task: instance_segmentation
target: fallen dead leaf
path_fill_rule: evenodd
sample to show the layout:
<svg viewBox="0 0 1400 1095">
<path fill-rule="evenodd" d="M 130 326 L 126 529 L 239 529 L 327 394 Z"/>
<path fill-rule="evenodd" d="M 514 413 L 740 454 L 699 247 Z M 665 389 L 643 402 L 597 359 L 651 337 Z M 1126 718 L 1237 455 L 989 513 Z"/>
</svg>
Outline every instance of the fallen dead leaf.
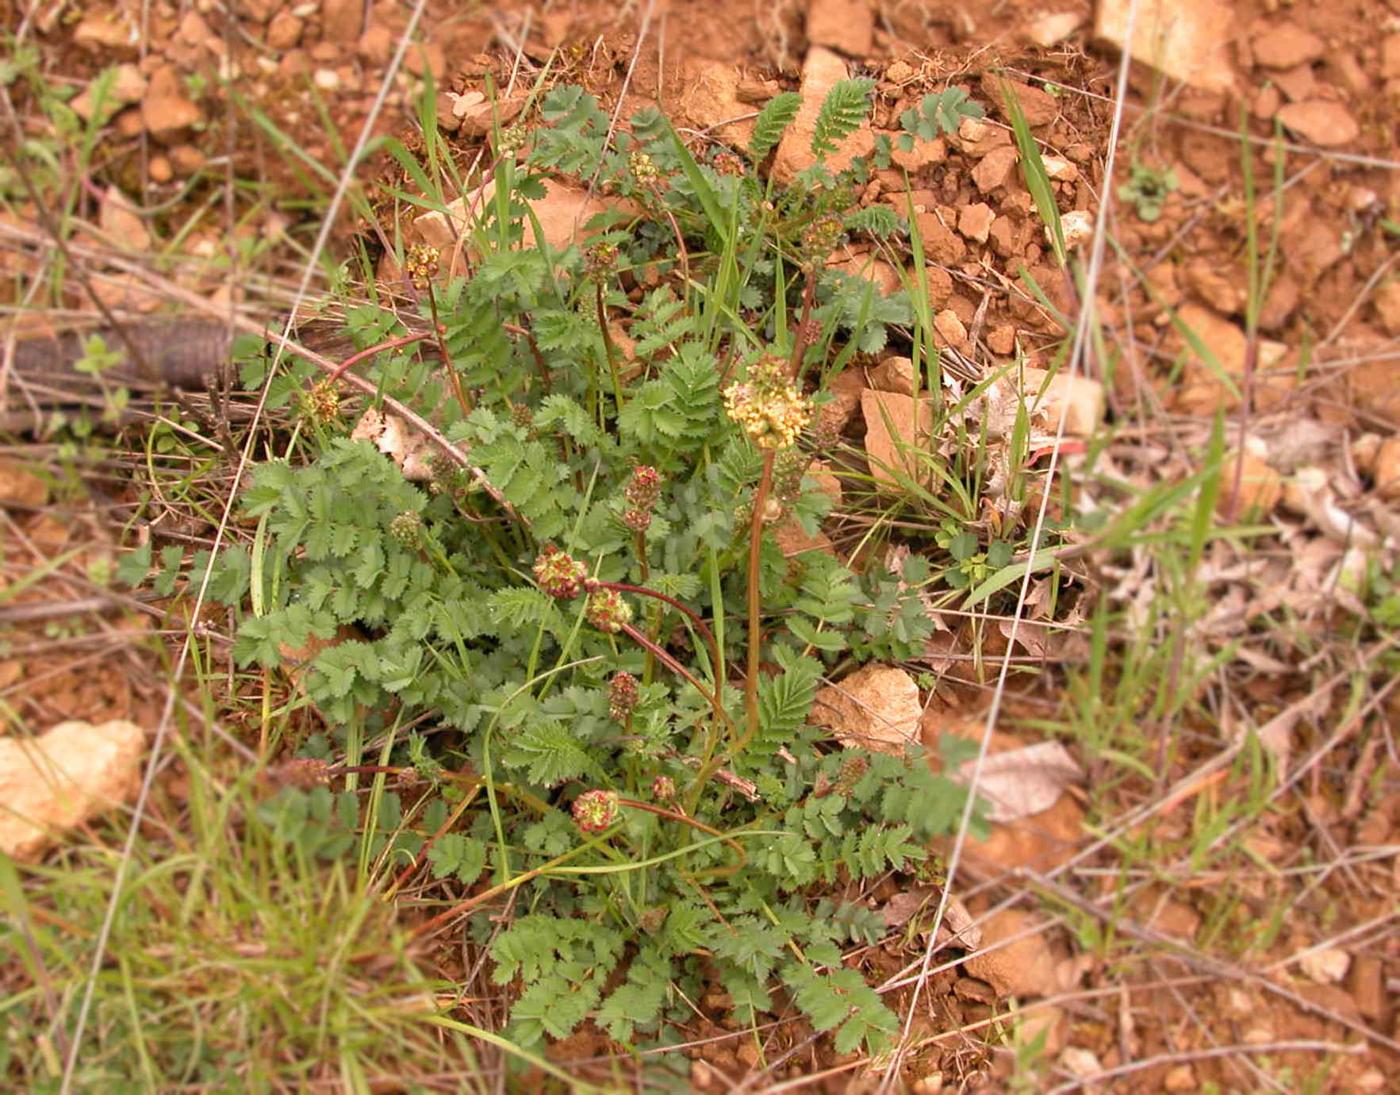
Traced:
<svg viewBox="0 0 1400 1095">
<path fill-rule="evenodd" d="M 389 456 L 402 471 L 407 480 L 417 482 L 431 481 L 434 474 L 432 445 L 426 438 L 415 435 L 401 418 L 391 414 L 385 415 L 372 408 L 368 408 L 352 430 L 351 439 L 371 442 L 383 453 Z"/>
<path fill-rule="evenodd" d="M 1083 781 L 1083 771 L 1062 744 L 1049 741 L 984 757 L 977 785 L 978 794 L 988 802 L 987 817 L 993 821 L 1007 823 L 1046 811 L 1056 803 L 1067 786 Z M 967 762 L 953 775 L 955 780 L 965 783 L 970 781 L 974 762 Z"/>
<path fill-rule="evenodd" d="M 825 687 L 817 692 L 811 716 L 817 724 L 828 729 L 847 747 L 863 747 L 876 751 L 901 755 L 909 742 L 918 743 L 922 711 L 917 684 L 907 672 L 895 666 L 867 665 L 838 684 Z"/>
</svg>

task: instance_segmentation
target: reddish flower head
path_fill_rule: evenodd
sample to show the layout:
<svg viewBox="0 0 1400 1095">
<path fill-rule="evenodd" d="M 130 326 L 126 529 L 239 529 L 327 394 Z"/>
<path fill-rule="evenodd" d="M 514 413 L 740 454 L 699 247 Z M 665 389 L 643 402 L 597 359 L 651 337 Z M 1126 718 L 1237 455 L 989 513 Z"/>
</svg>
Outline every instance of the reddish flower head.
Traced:
<svg viewBox="0 0 1400 1095">
<path fill-rule="evenodd" d="M 625 722 L 637 705 L 639 697 L 639 686 L 636 678 L 628 672 L 620 671 L 613 676 L 609 684 L 609 716 L 617 722 Z"/>
<path fill-rule="evenodd" d="M 632 619 L 632 609 L 616 590 L 601 588 L 592 591 L 589 595 L 586 611 L 588 622 L 597 629 L 609 633 L 618 633 Z"/>
<path fill-rule="evenodd" d="M 620 818 L 621 808 L 618 793 L 609 790 L 595 789 L 580 794 L 574 801 L 572 808 L 573 817 L 580 830 L 586 833 L 599 833 L 609 828 Z"/>
<path fill-rule="evenodd" d="M 533 573 L 538 586 L 552 597 L 565 600 L 577 598 L 583 591 L 588 578 L 587 566 L 548 544 L 534 562 Z"/>
</svg>

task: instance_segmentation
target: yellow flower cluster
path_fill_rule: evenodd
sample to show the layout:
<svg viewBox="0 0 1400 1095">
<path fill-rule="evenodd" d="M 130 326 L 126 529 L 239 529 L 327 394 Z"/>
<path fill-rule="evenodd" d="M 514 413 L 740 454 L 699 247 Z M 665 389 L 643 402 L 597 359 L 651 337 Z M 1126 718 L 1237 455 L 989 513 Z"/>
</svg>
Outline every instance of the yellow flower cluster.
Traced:
<svg viewBox="0 0 1400 1095">
<path fill-rule="evenodd" d="M 812 406 L 796 385 L 787 378 L 785 362 L 780 357 L 766 356 L 753 363 L 745 380 L 731 385 L 723 392 L 726 412 L 759 448 L 771 450 L 784 449 L 792 446 L 812 417 Z"/>
</svg>

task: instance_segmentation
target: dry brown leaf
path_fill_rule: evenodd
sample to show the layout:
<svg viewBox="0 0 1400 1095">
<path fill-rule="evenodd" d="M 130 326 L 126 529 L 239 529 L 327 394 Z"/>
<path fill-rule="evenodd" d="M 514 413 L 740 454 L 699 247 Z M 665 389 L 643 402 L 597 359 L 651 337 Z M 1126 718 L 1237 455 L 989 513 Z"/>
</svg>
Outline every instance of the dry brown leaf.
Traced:
<svg viewBox="0 0 1400 1095">
<path fill-rule="evenodd" d="M 352 431 L 351 440 L 369 440 L 383 453 L 390 457 L 409 481 L 426 482 L 434 477 L 432 444 L 425 438 L 414 434 L 402 419 L 394 415 L 385 415 L 371 407 L 366 410 Z"/>
<path fill-rule="evenodd" d="M 828 729 L 847 747 L 861 747 L 901 756 L 907 743 L 918 743 L 922 711 L 917 684 L 907 672 L 896 667 L 869 664 L 837 684 L 826 687 L 817 692 L 811 717 L 815 723 Z"/>
<path fill-rule="evenodd" d="M 1061 743 L 1050 741 L 996 754 L 983 759 L 976 792 L 988 802 L 987 818 L 996 822 L 1010 822 L 1043 812 L 1055 804 L 1067 786 L 1082 781 L 1084 772 Z M 953 778 L 965 783 L 971 780 L 974 762 L 966 762 Z"/>
</svg>

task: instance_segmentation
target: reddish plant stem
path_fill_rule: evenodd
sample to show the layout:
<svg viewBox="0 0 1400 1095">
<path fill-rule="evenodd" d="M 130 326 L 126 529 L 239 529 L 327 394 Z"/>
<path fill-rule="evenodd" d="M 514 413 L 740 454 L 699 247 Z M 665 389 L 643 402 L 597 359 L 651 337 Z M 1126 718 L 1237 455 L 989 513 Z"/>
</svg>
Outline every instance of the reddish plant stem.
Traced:
<svg viewBox="0 0 1400 1095">
<path fill-rule="evenodd" d="M 502 328 L 508 332 L 525 338 L 529 347 L 539 374 L 543 390 L 546 395 L 552 393 L 552 374 L 534 336 L 532 331 L 525 327 L 509 323 L 504 323 Z"/>
<path fill-rule="evenodd" d="M 348 370 L 355 365 L 381 352 L 385 352 L 418 342 L 433 339 L 435 334 L 428 332 L 402 336 L 384 341 L 354 354 L 347 358 L 328 373 L 327 380 L 336 381 Z"/>
<path fill-rule="evenodd" d="M 737 867 L 741 867 L 747 863 L 747 856 L 740 844 L 720 831 L 681 812 L 665 808 L 654 804 L 627 798 L 619 798 L 620 805 L 640 810 L 690 826 L 709 835 L 721 838 L 727 846 L 731 847 L 741 859 Z"/>
<path fill-rule="evenodd" d="M 602 282 L 598 281 L 595 287 L 595 299 L 597 318 L 610 372 L 617 410 L 622 410 L 623 402 L 616 350 L 607 323 Z"/>
<path fill-rule="evenodd" d="M 711 690 L 702 683 L 688 670 L 662 648 L 630 624 L 622 624 L 620 630 L 659 661 L 688 682 L 710 702 L 716 718 L 730 730 L 731 736 L 735 731 L 733 723 L 723 708 L 719 690 Z"/>
<path fill-rule="evenodd" d="M 695 612 L 684 604 L 669 596 L 647 587 L 617 582 L 599 582 L 597 586 L 619 592 L 623 592 L 650 597 L 663 602 L 686 615 L 706 641 L 712 661 L 714 671 L 718 672 L 719 660 L 717 643 L 712 633 L 703 619 Z"/>
</svg>

